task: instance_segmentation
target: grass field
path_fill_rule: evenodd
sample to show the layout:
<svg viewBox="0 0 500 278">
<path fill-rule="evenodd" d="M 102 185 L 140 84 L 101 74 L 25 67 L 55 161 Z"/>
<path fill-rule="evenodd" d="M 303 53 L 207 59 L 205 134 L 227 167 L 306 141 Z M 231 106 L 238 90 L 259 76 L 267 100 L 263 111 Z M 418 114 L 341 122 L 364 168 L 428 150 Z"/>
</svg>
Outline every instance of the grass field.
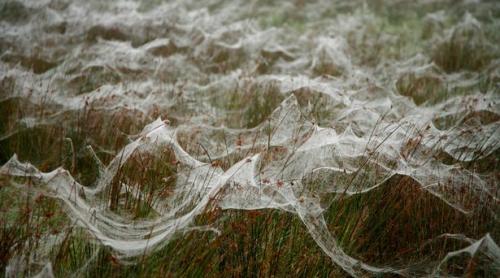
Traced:
<svg viewBox="0 0 500 278">
<path fill-rule="evenodd" d="M 450 277 L 497 277 L 500 273 L 499 223 L 500 127 L 500 5 L 495 1 L 202 1 L 49 1 L 9 0 L 0 3 L 0 273 L 6 277 Z"/>
</svg>

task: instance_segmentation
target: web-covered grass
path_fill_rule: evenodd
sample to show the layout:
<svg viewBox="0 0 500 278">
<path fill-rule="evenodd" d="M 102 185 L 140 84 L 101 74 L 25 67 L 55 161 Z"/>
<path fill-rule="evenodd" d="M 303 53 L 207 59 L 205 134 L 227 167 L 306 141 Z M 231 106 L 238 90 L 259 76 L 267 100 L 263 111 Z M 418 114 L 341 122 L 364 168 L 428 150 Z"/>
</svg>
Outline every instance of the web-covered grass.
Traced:
<svg viewBox="0 0 500 278">
<path fill-rule="evenodd" d="M 0 272 L 8 277 L 138 277 L 218 277 L 467 276 L 496 277 L 500 273 L 498 176 L 500 135 L 499 44 L 500 5 L 494 1 L 425 1 L 421 2 L 393 1 L 199 1 L 17 1 L 0 2 L 0 261 Z"/>
</svg>

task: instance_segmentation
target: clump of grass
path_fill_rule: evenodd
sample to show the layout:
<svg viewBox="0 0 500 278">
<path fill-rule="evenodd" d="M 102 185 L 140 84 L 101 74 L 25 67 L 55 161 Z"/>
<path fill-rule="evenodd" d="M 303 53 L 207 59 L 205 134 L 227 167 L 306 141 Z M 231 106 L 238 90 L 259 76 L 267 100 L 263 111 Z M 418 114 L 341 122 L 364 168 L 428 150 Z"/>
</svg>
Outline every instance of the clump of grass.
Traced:
<svg viewBox="0 0 500 278">
<path fill-rule="evenodd" d="M 344 71 L 344 70 L 341 66 L 337 65 L 333 62 L 327 62 L 327 60 L 331 60 L 331 58 L 325 55 L 320 55 L 318 58 L 320 61 L 313 69 L 314 74 L 320 76 L 341 76 Z"/>
<path fill-rule="evenodd" d="M 22 190 L 16 189 L 9 185 L 11 181 L 8 178 L 0 181 L 3 186 L 0 186 L 0 225 L 1 229 L 0 234 L 0 270 L 4 274 L 9 261 L 15 259 L 21 259 L 27 268 L 21 269 L 25 273 L 18 273 L 23 276 L 31 276 L 33 261 L 37 259 L 37 256 L 44 256 L 43 251 L 39 252 L 37 248 L 49 241 L 51 236 L 59 234 L 68 223 L 67 217 L 58 204 L 56 200 L 42 196 L 34 190 L 30 188 Z"/>
<path fill-rule="evenodd" d="M 312 91 L 306 88 L 302 88 L 294 92 L 294 96 L 295 95 L 299 104 L 302 109 L 302 113 L 312 122 L 317 124 L 321 126 L 331 126 L 335 115 L 333 108 L 336 105 L 332 102 L 330 97 L 324 94 Z"/>
<path fill-rule="evenodd" d="M 479 238 L 489 231 L 495 231 L 491 216 L 486 212 L 478 212 L 475 216 L 465 217 L 460 213 L 421 188 L 412 178 L 395 176 L 382 186 L 368 194 L 345 198 L 338 202 L 333 203 L 326 216 L 340 242 L 348 253 L 356 254 L 365 261 L 375 264 L 382 265 L 392 261 L 392 265 L 401 265 L 416 263 L 423 258 L 435 260 L 444 256 L 447 252 L 460 248 L 460 245 L 450 246 L 433 246 L 437 248 L 430 252 L 424 247 L 427 242 L 445 233 L 464 233 Z"/>
<path fill-rule="evenodd" d="M 237 87 L 231 92 L 224 93 L 220 96 L 221 92 L 214 92 L 218 95 L 212 100 L 212 105 L 222 108 L 229 113 L 224 124 L 230 127 L 245 128 L 252 128 L 262 123 L 279 105 L 283 101 L 284 97 L 276 84 L 270 83 L 271 84 L 253 85 L 243 88 Z"/>
<path fill-rule="evenodd" d="M 480 71 L 486 67 L 494 57 L 494 53 L 487 43 L 482 31 L 478 26 L 472 25 L 465 25 L 454 29 L 450 37 L 437 45 L 433 51 L 432 56 L 432 60 L 445 71 L 449 73 L 456 72 L 461 70 Z"/>
<path fill-rule="evenodd" d="M 278 12 L 274 11 L 275 12 L 271 12 L 265 13 L 259 17 L 259 25 L 263 28 L 277 27 L 280 28 L 286 28 L 296 32 L 301 33 L 305 30 L 305 26 L 307 22 L 305 17 L 301 14 L 293 13 L 285 11 Z M 301 4 L 297 3 L 296 6 L 303 6 L 304 3 Z"/>
<path fill-rule="evenodd" d="M 446 93 L 447 90 L 443 83 L 443 81 L 436 77 L 432 76 L 418 76 L 413 73 L 406 73 L 399 78 L 396 83 L 396 87 L 398 91 L 401 95 L 407 96 L 412 98 L 415 104 L 419 105 L 425 102 L 434 103 L 438 100 L 446 98 L 447 94 Z"/>
<path fill-rule="evenodd" d="M 243 48 L 230 48 L 211 43 L 206 48 L 202 57 L 199 62 L 199 66 L 202 67 L 209 72 L 218 73 L 227 73 L 238 68 L 242 66 L 248 55 Z"/>
<path fill-rule="evenodd" d="M 271 85 L 264 87 L 261 91 L 258 87 L 254 89 L 256 93 L 254 97 L 250 97 L 250 105 L 246 109 L 242 117 L 245 119 L 245 127 L 250 128 L 254 127 L 262 123 L 273 111 L 281 103 L 284 98 L 279 90 L 276 86 L 271 84 Z"/>
<path fill-rule="evenodd" d="M 177 164 L 173 152 L 167 149 L 163 149 L 153 153 L 134 153 L 130 159 L 121 168 L 113 180 L 109 193 L 110 203 L 110 209 L 116 211 L 125 211 L 134 218 L 150 218 L 156 215 L 156 212 L 152 209 L 157 202 L 170 196 L 173 192 L 176 180 Z M 121 196 L 120 192 L 123 186 L 128 186 L 125 196 Z M 137 195 L 137 191 L 133 190 L 140 190 L 141 195 Z"/>
<path fill-rule="evenodd" d="M 69 81 L 69 87 L 74 90 L 76 94 L 81 94 L 90 92 L 99 88 L 103 84 L 115 84 L 119 82 L 121 78 L 120 78 L 119 74 L 113 71 L 106 67 L 102 66 L 92 66 L 82 71 L 76 76 Z M 72 71 L 67 72 L 72 74 Z"/>
<path fill-rule="evenodd" d="M 11 0 L 3 2 L 0 6 L 0 20 L 2 21 L 13 22 L 21 22 L 27 20 L 30 16 L 31 12 L 29 8 L 28 8 L 20 2 L 18 1 L 9 1 Z"/>
<path fill-rule="evenodd" d="M 31 70 L 36 74 L 40 74 L 44 73 L 53 68 L 57 66 L 56 62 L 49 61 L 40 57 L 34 56 L 26 56 L 14 54 L 6 54 L 1 57 L 3 62 L 15 64 L 19 64 L 26 69 Z"/>
</svg>

